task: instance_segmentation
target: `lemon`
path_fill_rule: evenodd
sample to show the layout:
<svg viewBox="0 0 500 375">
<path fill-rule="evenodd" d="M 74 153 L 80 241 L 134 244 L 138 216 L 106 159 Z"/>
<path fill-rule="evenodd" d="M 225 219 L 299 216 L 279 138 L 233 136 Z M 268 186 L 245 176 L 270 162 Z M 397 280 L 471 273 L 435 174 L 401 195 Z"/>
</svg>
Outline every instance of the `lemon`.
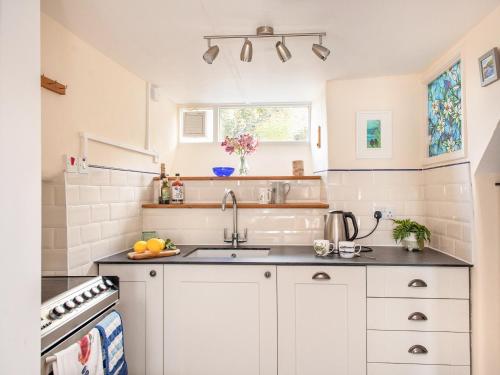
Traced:
<svg viewBox="0 0 500 375">
<path fill-rule="evenodd" d="M 156 238 L 152 238 L 147 241 L 147 249 L 151 252 L 155 254 L 157 254 L 163 250 L 165 246 L 165 241 L 161 239 Z"/>
<path fill-rule="evenodd" d="M 143 253 L 146 251 L 147 247 L 147 242 L 145 241 L 138 241 L 134 244 L 133 248 L 136 253 Z"/>
</svg>

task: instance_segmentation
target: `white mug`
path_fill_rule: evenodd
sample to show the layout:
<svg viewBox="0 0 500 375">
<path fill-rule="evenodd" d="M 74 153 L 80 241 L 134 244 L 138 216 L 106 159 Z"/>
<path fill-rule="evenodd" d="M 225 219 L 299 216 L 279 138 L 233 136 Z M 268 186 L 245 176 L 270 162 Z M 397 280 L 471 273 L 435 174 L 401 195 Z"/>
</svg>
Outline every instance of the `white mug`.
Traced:
<svg viewBox="0 0 500 375">
<path fill-rule="evenodd" d="M 319 239 L 321 240 L 314 240 L 313 243 L 313 248 L 318 256 L 326 256 L 332 253 L 334 249 L 332 245 L 329 240 Z"/>
<path fill-rule="evenodd" d="M 268 187 L 264 187 L 266 188 L 259 188 L 258 193 L 258 203 L 261 204 L 268 204 L 271 202 L 272 198 L 272 188 Z"/>
<path fill-rule="evenodd" d="M 339 241 L 339 255 L 343 258 L 352 258 L 356 255 L 360 255 L 362 247 L 362 245 L 357 245 L 353 242 L 351 241 Z"/>
</svg>

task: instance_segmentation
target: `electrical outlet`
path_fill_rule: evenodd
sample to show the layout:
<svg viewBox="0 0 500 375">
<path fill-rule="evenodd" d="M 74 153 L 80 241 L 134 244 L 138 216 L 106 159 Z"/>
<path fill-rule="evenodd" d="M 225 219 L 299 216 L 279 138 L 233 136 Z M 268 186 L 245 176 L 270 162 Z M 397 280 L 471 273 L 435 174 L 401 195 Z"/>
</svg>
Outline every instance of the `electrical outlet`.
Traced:
<svg viewBox="0 0 500 375">
<path fill-rule="evenodd" d="M 78 160 L 78 173 L 83 174 L 88 174 L 88 166 L 86 158 L 82 157 L 79 157 Z"/>
<path fill-rule="evenodd" d="M 382 214 L 382 219 L 385 220 L 392 220 L 393 218 L 393 213 L 392 208 L 382 208 L 380 210 Z"/>
<path fill-rule="evenodd" d="M 65 160 L 66 168 L 66 172 L 71 173 L 78 173 L 78 158 L 75 156 L 70 155 L 66 155 L 66 162 Z"/>
</svg>

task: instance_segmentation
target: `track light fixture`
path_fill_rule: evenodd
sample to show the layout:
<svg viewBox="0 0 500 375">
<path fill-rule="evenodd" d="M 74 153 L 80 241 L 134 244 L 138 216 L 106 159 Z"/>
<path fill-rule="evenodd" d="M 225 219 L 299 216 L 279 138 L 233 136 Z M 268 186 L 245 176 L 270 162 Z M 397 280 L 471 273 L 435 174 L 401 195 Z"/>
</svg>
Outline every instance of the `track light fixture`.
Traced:
<svg viewBox="0 0 500 375">
<path fill-rule="evenodd" d="M 327 35 L 325 32 L 308 33 L 291 33 L 275 34 L 274 29 L 270 26 L 261 26 L 256 29 L 256 34 L 248 35 L 218 35 L 204 36 L 203 38 L 208 40 L 208 50 L 204 53 L 203 58 L 208 64 L 212 64 L 219 52 L 219 48 L 217 45 L 211 46 L 211 40 L 216 39 L 245 39 L 240 54 L 240 60 L 244 62 L 251 62 L 253 54 L 253 47 L 250 39 L 265 38 L 281 38 L 281 40 L 276 43 L 276 49 L 278 56 L 282 62 L 286 62 L 293 56 L 285 44 L 285 38 L 300 37 L 319 37 L 319 44 L 313 43 L 312 50 L 321 60 L 325 61 L 330 53 L 330 50 L 322 45 L 322 37 Z"/>
<path fill-rule="evenodd" d="M 211 39 L 208 39 L 208 47 L 207 51 L 203 54 L 203 58 L 207 64 L 212 64 L 213 62 L 216 58 L 219 52 L 219 48 L 217 45 L 213 46 L 211 46 Z"/>
<path fill-rule="evenodd" d="M 240 56 L 240 60 L 244 62 L 250 62 L 252 61 L 253 49 L 251 41 L 246 38 L 241 51 Z"/>
<path fill-rule="evenodd" d="M 289 60 L 292 56 L 285 44 L 285 39 L 286 38 L 282 37 L 282 40 L 277 42 L 276 45 L 276 49 L 279 57 L 282 62 L 285 62 Z"/>
<path fill-rule="evenodd" d="M 330 54 L 330 50 L 322 45 L 322 37 L 323 36 L 319 35 L 319 44 L 313 44 L 312 49 L 312 50 L 321 60 L 325 61 L 329 55 Z"/>
</svg>

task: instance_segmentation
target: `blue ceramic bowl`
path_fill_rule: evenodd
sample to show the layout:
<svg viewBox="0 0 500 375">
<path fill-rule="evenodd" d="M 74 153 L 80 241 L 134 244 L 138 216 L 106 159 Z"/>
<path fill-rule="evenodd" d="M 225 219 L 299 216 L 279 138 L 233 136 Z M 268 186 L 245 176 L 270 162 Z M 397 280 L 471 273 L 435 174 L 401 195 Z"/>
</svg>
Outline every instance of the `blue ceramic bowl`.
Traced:
<svg viewBox="0 0 500 375">
<path fill-rule="evenodd" d="M 219 177 L 227 177 L 231 176 L 234 172 L 235 168 L 231 167 L 213 167 L 212 169 L 214 174 Z"/>
</svg>

